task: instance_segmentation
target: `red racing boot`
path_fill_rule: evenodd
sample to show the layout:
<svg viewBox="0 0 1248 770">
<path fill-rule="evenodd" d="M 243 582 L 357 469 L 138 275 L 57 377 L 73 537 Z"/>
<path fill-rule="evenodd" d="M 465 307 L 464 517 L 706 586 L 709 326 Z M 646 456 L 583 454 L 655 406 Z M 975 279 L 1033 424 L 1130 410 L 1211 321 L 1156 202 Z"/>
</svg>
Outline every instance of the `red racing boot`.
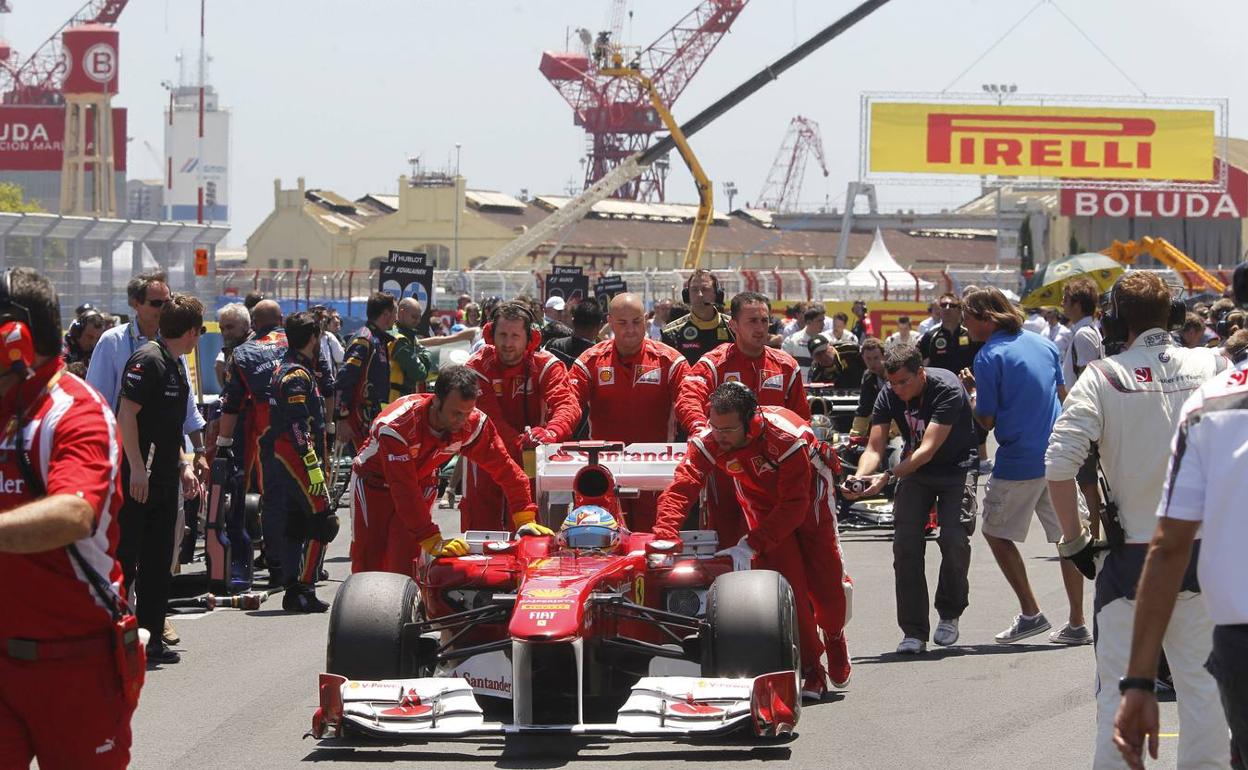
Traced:
<svg viewBox="0 0 1248 770">
<path fill-rule="evenodd" d="M 850 681 L 852 673 L 851 659 L 848 652 L 846 636 L 843 630 L 835 639 L 824 634 L 824 640 L 828 665 L 827 672 L 833 687 L 837 689 L 843 689 L 847 687 Z"/>
<path fill-rule="evenodd" d="M 803 680 L 801 688 L 801 696 L 804 702 L 808 701 L 817 702 L 822 701 L 828 692 L 827 675 L 821 665 L 812 669 L 806 669 L 803 673 Z"/>
</svg>

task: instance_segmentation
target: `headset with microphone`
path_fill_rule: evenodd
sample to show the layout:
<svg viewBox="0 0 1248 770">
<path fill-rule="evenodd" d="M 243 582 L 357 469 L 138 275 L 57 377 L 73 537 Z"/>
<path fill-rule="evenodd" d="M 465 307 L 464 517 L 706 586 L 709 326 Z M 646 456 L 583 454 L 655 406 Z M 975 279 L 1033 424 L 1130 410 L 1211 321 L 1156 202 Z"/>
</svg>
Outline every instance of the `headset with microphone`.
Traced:
<svg viewBox="0 0 1248 770">
<path fill-rule="evenodd" d="M 690 295 L 689 286 L 694 278 L 705 276 L 711 280 L 715 292 L 715 300 L 714 304 L 722 307 L 725 300 L 725 293 L 720 287 L 719 282 L 715 275 L 709 271 L 700 269 L 694 271 L 686 281 L 681 294 L 682 300 L 687 306 L 690 301 Z"/>
<path fill-rule="evenodd" d="M 35 355 L 29 310 L 13 300 L 11 292 L 11 270 L 5 270 L 0 278 L 0 374 L 15 373 L 25 378 L 33 376 Z"/>
</svg>

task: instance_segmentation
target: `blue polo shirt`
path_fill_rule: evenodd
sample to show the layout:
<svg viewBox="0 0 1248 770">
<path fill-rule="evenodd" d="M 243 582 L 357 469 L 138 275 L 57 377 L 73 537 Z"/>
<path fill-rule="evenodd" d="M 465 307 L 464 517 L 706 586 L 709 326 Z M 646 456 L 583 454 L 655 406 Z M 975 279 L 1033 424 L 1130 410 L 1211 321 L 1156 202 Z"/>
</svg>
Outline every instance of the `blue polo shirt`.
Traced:
<svg viewBox="0 0 1248 770">
<path fill-rule="evenodd" d="M 1060 412 L 1057 388 L 1064 383 L 1058 350 L 1053 343 L 1041 335 L 998 331 L 992 335 L 975 357 L 974 366 L 977 393 L 975 411 L 977 416 L 994 417 L 996 421 L 994 431 L 999 446 L 992 475 L 1005 480 L 1025 480 L 1043 478 L 1045 474 L 1045 453 L 1053 426 Z"/>
</svg>

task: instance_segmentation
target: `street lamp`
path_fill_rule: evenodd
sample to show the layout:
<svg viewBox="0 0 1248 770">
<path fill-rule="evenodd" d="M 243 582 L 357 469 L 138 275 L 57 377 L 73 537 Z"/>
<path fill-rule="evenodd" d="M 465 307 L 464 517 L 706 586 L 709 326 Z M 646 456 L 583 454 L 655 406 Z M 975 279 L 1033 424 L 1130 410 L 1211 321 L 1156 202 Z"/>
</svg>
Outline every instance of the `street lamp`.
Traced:
<svg viewBox="0 0 1248 770">
<path fill-rule="evenodd" d="M 728 199 L 728 206 L 729 214 L 733 209 L 733 203 L 735 196 L 739 191 L 734 181 L 727 181 L 722 184 L 723 190 Z"/>
<path fill-rule="evenodd" d="M 459 192 L 460 174 L 461 143 L 455 143 L 456 155 L 454 186 L 454 197 L 455 201 L 454 212 L 453 257 L 453 263 L 456 270 L 460 270 L 459 230 L 460 210 L 463 202 Z"/>
</svg>

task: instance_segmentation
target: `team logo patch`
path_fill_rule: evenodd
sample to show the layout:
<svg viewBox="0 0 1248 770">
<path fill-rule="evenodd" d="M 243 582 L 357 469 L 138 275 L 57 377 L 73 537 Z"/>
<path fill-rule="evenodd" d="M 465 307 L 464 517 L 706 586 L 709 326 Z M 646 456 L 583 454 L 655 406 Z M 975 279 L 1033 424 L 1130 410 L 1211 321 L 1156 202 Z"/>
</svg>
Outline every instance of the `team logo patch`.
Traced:
<svg viewBox="0 0 1248 770">
<path fill-rule="evenodd" d="M 764 457 L 756 456 L 751 459 L 751 463 L 756 473 L 762 473 L 776 470 L 769 461 Z"/>
<path fill-rule="evenodd" d="M 526 395 L 530 392 L 529 382 L 527 378 L 526 379 L 520 380 L 515 383 L 513 389 L 513 396 Z"/>
<path fill-rule="evenodd" d="M 730 459 L 724 466 L 726 471 L 730 474 L 741 474 L 743 471 L 743 467 L 739 461 L 735 459 Z"/>
<path fill-rule="evenodd" d="M 602 385 L 609 385 L 614 383 L 615 381 L 614 367 L 607 366 L 598 368 L 598 383 Z"/>
<path fill-rule="evenodd" d="M 657 367 L 648 367 L 638 366 L 635 371 L 635 384 L 660 384 L 662 377 L 661 369 Z"/>
<path fill-rule="evenodd" d="M 497 396 L 501 396 L 503 392 L 503 383 L 501 379 L 493 379 L 492 382 L 494 392 Z"/>
<path fill-rule="evenodd" d="M 724 377 L 724 383 L 733 382 L 741 382 L 741 376 L 740 372 L 727 372 Z"/>
<path fill-rule="evenodd" d="M 697 328 L 691 325 L 684 327 L 682 335 L 685 339 L 691 341 L 697 338 L 698 334 Z"/>
<path fill-rule="evenodd" d="M 941 351 L 945 350 L 948 345 L 948 341 L 945 337 L 941 336 L 937 336 L 934 340 L 934 345 L 937 351 Z"/>
<path fill-rule="evenodd" d="M 1149 383 L 1153 382 L 1153 375 L 1150 367 L 1137 367 L 1133 369 L 1136 383 Z"/>
<path fill-rule="evenodd" d="M 763 370 L 761 379 L 760 390 L 772 389 L 777 390 L 783 390 L 783 382 L 784 378 L 782 373 L 773 373 Z"/>
</svg>

